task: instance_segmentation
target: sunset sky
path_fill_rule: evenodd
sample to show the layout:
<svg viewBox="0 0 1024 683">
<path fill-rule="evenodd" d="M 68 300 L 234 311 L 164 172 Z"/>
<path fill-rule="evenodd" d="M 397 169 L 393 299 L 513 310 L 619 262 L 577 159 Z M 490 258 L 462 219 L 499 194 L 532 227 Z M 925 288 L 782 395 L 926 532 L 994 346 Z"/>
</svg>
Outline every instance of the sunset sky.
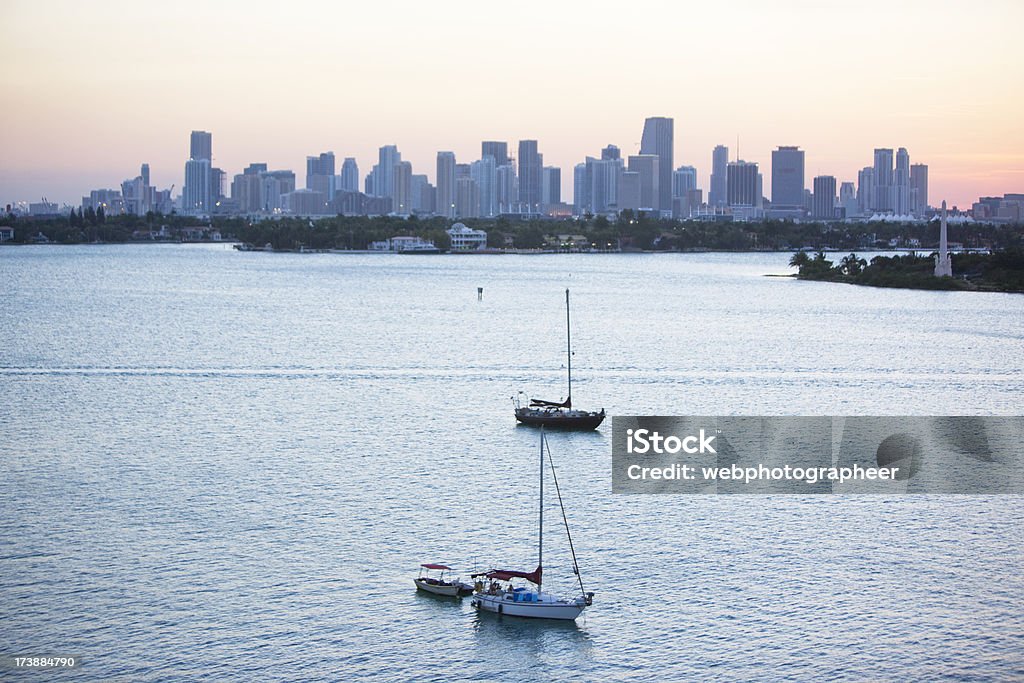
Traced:
<svg viewBox="0 0 1024 683">
<path fill-rule="evenodd" d="M 937 1 L 893 0 L 690 3 L 635 0 L 628 2 L 310 2 L 69 2 L 0 0 L 0 84 L 3 94 L 0 133 L 0 202 L 48 199 L 76 204 L 91 188 L 114 187 L 150 162 L 153 184 L 181 191 L 191 129 L 212 131 L 214 163 L 232 176 L 253 161 L 293 170 L 302 186 L 306 156 L 329 150 L 357 158 L 362 176 L 370 170 L 380 145 L 396 144 L 415 170 L 434 179 L 436 151 L 453 150 L 461 163 L 479 158 L 481 139 L 537 139 L 546 164 L 562 167 L 563 200 L 572 202 L 572 166 L 610 142 L 636 154 L 645 116 L 675 118 L 675 163 L 695 165 L 706 197 L 712 147 L 720 143 L 760 166 L 770 198 L 770 150 L 779 145 L 798 145 L 806 151 L 806 183 L 820 173 L 855 182 L 857 169 L 871 164 L 873 147 L 908 147 L 912 162 L 930 165 L 930 200 L 968 207 L 978 196 L 1024 191 L 1024 2 L 1014 0 Z"/>
</svg>

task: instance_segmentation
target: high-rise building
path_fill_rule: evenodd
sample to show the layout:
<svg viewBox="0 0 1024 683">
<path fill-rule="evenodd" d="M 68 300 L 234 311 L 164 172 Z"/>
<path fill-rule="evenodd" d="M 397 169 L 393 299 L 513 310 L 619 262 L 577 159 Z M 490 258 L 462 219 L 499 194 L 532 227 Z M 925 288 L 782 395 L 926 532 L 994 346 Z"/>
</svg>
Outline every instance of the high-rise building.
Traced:
<svg viewBox="0 0 1024 683">
<path fill-rule="evenodd" d="M 211 209 L 210 193 L 211 187 L 211 167 L 209 159 L 189 159 L 185 165 L 185 182 L 182 195 L 182 211 L 187 215 L 208 215 Z"/>
<path fill-rule="evenodd" d="M 889 148 L 875 148 L 874 153 L 874 202 L 870 209 L 874 211 L 888 212 L 894 210 L 893 185 L 893 150 Z"/>
<path fill-rule="evenodd" d="M 479 194 L 479 206 L 478 215 L 484 217 L 491 217 L 496 215 L 498 211 L 497 192 L 497 168 L 495 157 L 491 154 L 485 154 L 480 160 L 473 162 L 470 166 L 470 176 L 476 184 Z"/>
<path fill-rule="evenodd" d="M 910 167 L 911 205 L 911 209 L 913 213 L 919 217 L 924 216 L 928 209 L 928 166 L 924 164 L 914 164 Z"/>
<path fill-rule="evenodd" d="M 587 183 L 587 163 L 579 163 L 574 166 L 573 173 L 573 197 L 574 215 L 581 215 L 589 209 L 588 196 L 586 185 Z"/>
<path fill-rule="evenodd" d="M 909 154 L 906 149 L 901 147 L 896 153 L 896 164 L 893 179 L 893 208 L 896 214 L 904 215 L 911 212 L 910 201 L 910 163 Z"/>
<path fill-rule="evenodd" d="M 712 170 L 710 181 L 709 196 L 708 200 L 711 205 L 717 207 L 721 207 L 728 204 L 728 179 L 727 175 L 728 157 L 728 148 L 722 145 L 718 145 L 713 149 Z"/>
<path fill-rule="evenodd" d="M 543 160 L 542 155 L 538 151 L 537 140 L 521 140 L 519 144 L 518 157 L 519 201 L 521 205 L 521 210 L 530 213 L 541 213 L 541 191 Z"/>
<path fill-rule="evenodd" d="M 813 202 L 812 217 L 819 219 L 832 220 L 835 216 L 836 180 L 834 176 L 816 176 L 813 181 Z"/>
<path fill-rule="evenodd" d="M 498 214 L 518 213 L 518 181 L 514 164 L 509 163 L 496 167 L 496 190 L 497 210 Z"/>
<path fill-rule="evenodd" d="M 455 177 L 455 213 L 458 218 L 467 218 L 478 217 L 480 201 L 479 189 L 476 183 L 469 175 Z"/>
<path fill-rule="evenodd" d="M 729 207 L 746 207 L 752 209 L 761 204 L 758 164 L 744 161 L 739 160 L 727 163 L 726 174 L 726 202 Z"/>
<path fill-rule="evenodd" d="M 412 213 L 412 164 L 407 161 L 400 161 L 395 166 L 392 173 L 393 185 L 391 197 L 392 199 L 392 212 L 399 215 L 408 215 Z"/>
<path fill-rule="evenodd" d="M 335 156 L 333 152 L 325 152 L 315 156 L 307 156 L 306 163 L 306 169 L 305 188 L 322 193 L 328 201 L 332 200 L 335 192 Z"/>
<path fill-rule="evenodd" d="M 642 194 L 642 182 L 641 173 L 637 171 L 628 170 L 621 170 L 617 176 L 617 207 L 619 211 L 630 210 L 635 212 L 643 208 L 641 196 Z"/>
<path fill-rule="evenodd" d="M 662 211 L 669 211 L 672 207 L 671 183 L 674 164 L 673 154 L 674 140 L 674 122 L 672 118 L 660 117 L 650 117 L 645 120 L 641 142 L 640 155 L 656 155 L 658 159 L 658 185 L 657 196 L 653 208 Z"/>
<path fill-rule="evenodd" d="M 436 172 L 436 213 L 447 218 L 455 218 L 455 172 L 456 162 L 455 153 L 448 151 L 441 151 L 437 153 Z"/>
<path fill-rule="evenodd" d="M 559 167 L 544 166 L 542 170 L 542 192 L 541 200 L 542 208 L 561 203 L 561 172 Z"/>
<path fill-rule="evenodd" d="M 776 210 L 783 209 L 793 209 L 801 207 L 803 203 L 803 194 L 805 187 L 805 153 L 796 146 L 781 146 L 772 152 L 772 183 L 771 208 Z"/>
<path fill-rule="evenodd" d="M 205 131 L 194 131 L 191 132 L 190 143 L 190 154 L 189 158 L 192 160 L 203 160 L 212 161 L 212 134 Z"/>
<path fill-rule="evenodd" d="M 601 150 L 601 160 L 616 160 L 621 159 L 621 153 L 619 148 L 614 145 L 610 144 Z"/>
<path fill-rule="evenodd" d="M 857 197 L 858 209 L 861 214 L 869 213 L 874 210 L 875 203 L 874 192 L 875 190 L 874 167 L 865 167 L 858 172 L 857 191 Z"/>
<path fill-rule="evenodd" d="M 379 148 L 378 173 L 375 180 L 375 193 L 380 196 L 394 197 L 394 169 L 402 160 L 396 145 L 386 145 Z"/>
<path fill-rule="evenodd" d="M 639 209 L 647 211 L 658 211 L 658 205 L 660 198 L 660 160 L 658 156 L 653 154 L 642 154 L 628 156 L 628 170 L 639 174 L 640 190 Z"/>
<path fill-rule="evenodd" d="M 359 172 L 358 165 L 355 158 L 349 157 L 344 159 L 341 170 L 339 190 L 350 192 L 358 192 L 359 188 Z"/>
<path fill-rule="evenodd" d="M 692 166 L 681 166 L 672 173 L 672 183 L 673 217 L 679 218 L 689 216 L 698 207 L 691 204 L 691 200 L 694 196 L 693 191 L 697 189 L 697 170 Z"/>
<path fill-rule="evenodd" d="M 839 192 L 839 205 L 842 209 L 842 218 L 851 218 L 857 216 L 859 212 L 858 202 L 854 182 L 842 182 Z"/>
<path fill-rule="evenodd" d="M 508 147 L 507 142 L 501 141 L 483 141 L 481 145 L 481 158 L 487 157 L 488 155 L 494 157 L 495 161 L 495 167 L 509 164 L 511 162 L 508 156 Z"/>
</svg>

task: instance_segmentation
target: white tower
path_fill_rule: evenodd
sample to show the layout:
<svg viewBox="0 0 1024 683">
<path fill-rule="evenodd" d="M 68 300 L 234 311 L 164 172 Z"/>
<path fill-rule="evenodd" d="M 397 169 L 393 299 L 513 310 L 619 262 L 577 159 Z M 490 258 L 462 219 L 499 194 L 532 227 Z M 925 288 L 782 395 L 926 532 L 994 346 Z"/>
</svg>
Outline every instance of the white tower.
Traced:
<svg viewBox="0 0 1024 683">
<path fill-rule="evenodd" d="M 939 250 L 936 256 L 936 264 L 934 270 L 935 277 L 952 277 L 952 269 L 950 257 L 948 252 L 947 235 L 947 219 L 946 202 L 943 200 L 941 208 L 941 221 Z"/>
</svg>

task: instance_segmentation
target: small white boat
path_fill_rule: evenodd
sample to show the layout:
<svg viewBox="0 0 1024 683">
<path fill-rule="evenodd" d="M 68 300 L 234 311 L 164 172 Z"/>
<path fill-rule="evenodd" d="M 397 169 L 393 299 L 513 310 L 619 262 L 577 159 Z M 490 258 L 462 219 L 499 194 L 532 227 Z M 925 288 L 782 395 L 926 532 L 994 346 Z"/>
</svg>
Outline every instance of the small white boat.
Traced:
<svg viewBox="0 0 1024 683">
<path fill-rule="evenodd" d="M 473 586 L 459 581 L 459 579 L 451 580 L 446 580 L 445 575 L 453 570 L 449 567 L 441 564 L 421 564 L 420 575 L 413 580 L 419 590 L 442 596 L 457 597 L 473 592 Z M 434 571 L 440 572 L 436 578 L 430 574 Z"/>
<path fill-rule="evenodd" d="M 473 604 L 477 609 L 504 615 L 532 618 L 563 620 L 574 620 L 592 603 L 593 593 L 584 590 L 563 505 L 562 514 L 570 549 L 572 553 L 574 569 L 579 584 L 580 592 L 576 598 L 564 598 L 542 592 L 543 524 L 544 457 L 547 442 L 542 426 L 541 437 L 540 458 L 538 567 L 532 572 L 495 569 L 471 575 L 475 579 Z M 512 579 L 525 579 L 536 586 L 536 590 L 523 587 L 513 587 Z M 552 463 L 552 476 L 561 507 L 562 501 Z"/>
</svg>

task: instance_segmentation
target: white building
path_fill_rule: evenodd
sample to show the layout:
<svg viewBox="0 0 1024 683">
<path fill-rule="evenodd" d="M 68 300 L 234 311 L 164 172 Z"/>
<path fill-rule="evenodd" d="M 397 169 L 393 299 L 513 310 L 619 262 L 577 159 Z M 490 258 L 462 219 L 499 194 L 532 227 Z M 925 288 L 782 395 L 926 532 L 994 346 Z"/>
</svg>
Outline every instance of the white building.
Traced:
<svg viewBox="0 0 1024 683">
<path fill-rule="evenodd" d="M 466 251 L 477 250 L 485 248 L 487 244 L 487 234 L 485 231 L 472 229 L 461 223 L 455 223 L 447 232 L 450 238 L 451 245 L 451 251 Z"/>
<path fill-rule="evenodd" d="M 417 251 L 421 252 L 428 251 L 435 251 L 437 248 L 433 242 L 414 236 L 396 236 L 386 240 L 369 243 L 369 250 L 374 251 L 385 251 L 396 252 Z"/>
</svg>

